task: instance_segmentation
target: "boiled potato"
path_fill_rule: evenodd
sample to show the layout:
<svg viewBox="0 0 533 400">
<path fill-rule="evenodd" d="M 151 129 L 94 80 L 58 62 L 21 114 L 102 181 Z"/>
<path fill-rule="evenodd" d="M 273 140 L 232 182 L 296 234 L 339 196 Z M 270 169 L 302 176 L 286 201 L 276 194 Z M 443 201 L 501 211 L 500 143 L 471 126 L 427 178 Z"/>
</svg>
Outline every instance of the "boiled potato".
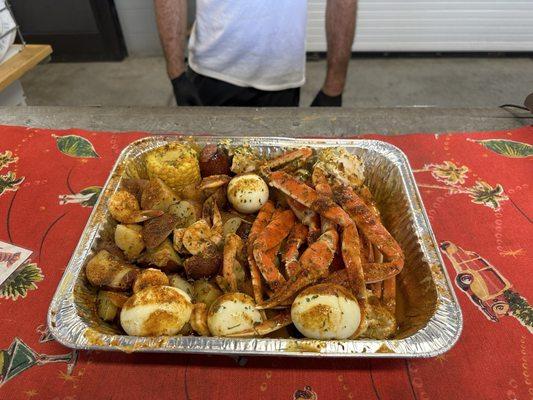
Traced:
<svg viewBox="0 0 533 400">
<path fill-rule="evenodd" d="M 193 307 L 189 296 L 179 289 L 168 286 L 150 286 L 136 293 L 125 302 L 120 315 L 120 321 L 121 325 L 128 335 L 140 336 L 177 335 L 189 321 Z"/>
<path fill-rule="evenodd" d="M 184 186 L 181 191 L 180 193 L 182 198 L 186 200 L 189 200 L 198 202 L 202 203 L 205 199 L 204 193 L 198 187 L 198 183 L 193 183 L 195 184 L 189 184 Z"/>
<path fill-rule="evenodd" d="M 268 201 L 269 195 L 269 188 L 265 181 L 258 175 L 250 173 L 234 177 L 229 183 L 227 189 L 227 197 L 232 206 L 239 212 L 246 214 L 251 214 L 256 212 Z"/>
<path fill-rule="evenodd" d="M 100 250 L 87 264 L 85 270 L 86 276 L 88 280 L 93 286 L 117 290 L 129 290 L 137 275 L 139 270 L 132 265 L 127 263 L 118 257 L 105 250 Z"/>
<path fill-rule="evenodd" d="M 142 235 L 142 226 L 134 224 L 118 224 L 115 229 L 114 240 L 115 238 L 115 244 L 123 251 L 125 256 L 130 260 L 136 259 L 142 252 L 145 246 Z"/>
<path fill-rule="evenodd" d="M 224 336 L 237 333 L 240 331 L 251 329 L 256 325 L 262 323 L 263 321 L 260 311 L 256 309 L 256 305 L 252 297 L 242 293 L 228 293 L 218 298 L 210 307 L 207 320 L 209 330 L 213 336 Z"/>
<path fill-rule="evenodd" d="M 178 274 L 170 274 L 168 275 L 169 281 L 169 285 L 177 288 L 182 290 L 186 293 L 192 298 L 194 298 L 193 293 L 193 285 Z"/>
<path fill-rule="evenodd" d="M 169 286 L 169 279 L 164 273 L 157 269 L 149 268 L 142 271 L 136 278 L 133 285 L 132 289 L 134 293 L 136 293 L 150 286 Z"/>
<path fill-rule="evenodd" d="M 312 286 L 301 292 L 295 299 L 291 308 L 291 317 L 295 326 L 305 337 L 315 339 L 346 339 L 353 335 L 359 326 L 361 319 L 361 312 L 357 301 L 351 292 L 342 286 L 334 284 L 325 283 Z"/>
<path fill-rule="evenodd" d="M 151 179 L 144 189 L 141 196 L 141 208 L 144 210 L 155 210 L 166 211 L 169 207 L 172 204 L 179 200 L 174 193 L 161 179 L 155 177 Z"/>
<path fill-rule="evenodd" d="M 119 311 L 128 298 L 125 294 L 109 291 L 104 290 L 100 290 L 97 297 L 96 304 L 97 308 L 97 312 L 100 318 L 105 321 L 110 322 L 114 320 L 118 314 Z"/>
<path fill-rule="evenodd" d="M 160 246 L 154 249 L 148 249 L 138 261 L 144 264 L 152 266 L 160 269 L 166 272 L 170 272 L 179 270 L 183 264 L 182 259 L 178 256 L 173 247 L 171 242 L 167 237 Z"/>
<path fill-rule="evenodd" d="M 204 279 L 200 279 L 195 281 L 194 281 L 192 285 L 193 289 L 193 297 L 196 303 L 203 303 L 209 308 L 214 301 L 224 293 L 213 283 Z"/>
</svg>

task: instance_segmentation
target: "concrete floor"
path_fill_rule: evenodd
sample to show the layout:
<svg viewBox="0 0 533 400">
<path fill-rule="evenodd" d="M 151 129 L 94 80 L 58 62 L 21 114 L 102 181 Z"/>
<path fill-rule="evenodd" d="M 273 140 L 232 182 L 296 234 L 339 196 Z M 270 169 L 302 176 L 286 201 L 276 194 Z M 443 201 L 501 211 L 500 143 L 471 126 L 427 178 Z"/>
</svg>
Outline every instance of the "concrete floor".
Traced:
<svg viewBox="0 0 533 400">
<path fill-rule="evenodd" d="M 427 105 L 443 107 L 489 107 L 509 103 L 521 104 L 527 95 L 533 91 L 533 58 L 487 58 L 465 57 L 391 58 L 374 57 L 370 58 L 356 58 L 351 61 L 347 86 L 344 95 L 344 107 L 385 107 Z M 171 87 L 166 77 L 165 67 L 163 58 L 131 58 L 119 63 L 52 63 L 39 66 L 23 78 L 22 82 L 29 105 L 62 105 L 66 106 L 91 105 L 114 106 L 167 106 L 173 103 Z M 325 60 L 307 62 L 307 82 L 302 90 L 301 105 L 309 105 L 322 83 L 326 67 Z"/>
</svg>

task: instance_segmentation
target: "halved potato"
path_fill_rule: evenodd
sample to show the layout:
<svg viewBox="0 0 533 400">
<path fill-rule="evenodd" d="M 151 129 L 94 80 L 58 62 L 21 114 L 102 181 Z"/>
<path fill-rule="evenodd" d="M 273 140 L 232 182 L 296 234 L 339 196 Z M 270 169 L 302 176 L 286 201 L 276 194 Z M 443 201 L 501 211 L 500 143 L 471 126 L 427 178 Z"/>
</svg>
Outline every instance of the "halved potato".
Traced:
<svg viewBox="0 0 533 400">
<path fill-rule="evenodd" d="M 100 250 L 94 257 L 89 260 L 86 266 L 85 271 L 87 279 L 93 286 L 117 290 L 129 290 L 139 270 L 139 269 L 121 259 L 105 250 Z"/>
<path fill-rule="evenodd" d="M 149 268 L 142 271 L 136 278 L 134 282 L 132 288 L 134 294 L 150 286 L 169 286 L 169 279 L 161 270 L 153 268 Z"/>
<path fill-rule="evenodd" d="M 97 297 L 96 304 L 97 308 L 97 312 L 100 318 L 105 321 L 110 322 L 114 320 L 118 314 L 118 312 L 122 307 L 128 298 L 128 296 L 122 293 L 113 292 L 113 291 L 100 290 Z"/>
<path fill-rule="evenodd" d="M 193 282 L 193 298 L 195 299 L 195 303 L 205 303 L 208 309 L 215 300 L 224 293 L 218 288 L 216 284 L 204 279 L 200 279 Z"/>
<path fill-rule="evenodd" d="M 168 275 L 169 281 L 169 285 L 177 288 L 182 290 L 188 294 L 191 298 L 194 298 L 193 293 L 193 285 L 188 281 L 177 273 L 173 273 Z"/>
<path fill-rule="evenodd" d="M 204 193 L 198 188 L 198 183 L 193 183 L 195 184 L 190 184 L 186 185 L 182 188 L 181 193 L 180 192 L 182 198 L 187 200 L 196 201 L 202 203 L 205 199 Z"/>
<path fill-rule="evenodd" d="M 143 264 L 160 269 L 165 272 L 173 272 L 179 270 L 183 263 L 181 258 L 177 254 L 172 246 L 171 242 L 167 237 L 156 249 L 148 249 L 141 257 L 138 261 Z"/>
<path fill-rule="evenodd" d="M 142 252 L 145 246 L 142 235 L 142 226 L 134 224 L 118 224 L 115 229 L 114 239 L 117 246 L 123 251 L 125 256 L 130 260 L 136 259 Z"/>
</svg>

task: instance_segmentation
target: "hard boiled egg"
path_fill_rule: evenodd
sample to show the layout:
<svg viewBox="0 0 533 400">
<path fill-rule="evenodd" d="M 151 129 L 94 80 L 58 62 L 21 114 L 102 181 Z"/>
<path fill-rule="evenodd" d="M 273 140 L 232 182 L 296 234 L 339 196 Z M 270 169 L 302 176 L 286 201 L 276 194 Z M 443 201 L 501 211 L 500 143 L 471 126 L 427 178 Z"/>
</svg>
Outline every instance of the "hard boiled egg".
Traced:
<svg viewBox="0 0 533 400">
<path fill-rule="evenodd" d="M 308 288 L 300 293 L 293 302 L 291 310 L 291 316 L 294 324 L 298 330 L 306 337 L 314 339 L 345 339 L 354 334 L 359 326 L 361 319 L 360 309 L 357 301 L 353 295 L 346 289 L 340 285 L 330 284 L 320 284 Z"/>
<path fill-rule="evenodd" d="M 234 177 L 229 183 L 227 189 L 227 198 L 236 210 L 242 213 L 249 214 L 257 212 L 268 200 L 269 196 L 269 190 L 267 184 L 262 178 L 255 174 L 250 173 Z"/>
<path fill-rule="evenodd" d="M 213 336 L 224 336 L 244 330 L 252 328 L 263 321 L 260 313 L 256 308 L 254 300 L 248 295 L 241 293 L 228 293 L 219 297 L 211 306 L 209 310 L 207 322 L 210 331 Z"/>
<path fill-rule="evenodd" d="M 176 335 L 184 326 L 189 321 L 192 311 L 193 306 L 190 298 L 188 294 L 181 290 L 170 286 L 150 286 L 136 293 L 127 300 L 124 304 L 121 312 L 120 319 L 121 325 L 128 335 L 141 336 Z"/>
</svg>

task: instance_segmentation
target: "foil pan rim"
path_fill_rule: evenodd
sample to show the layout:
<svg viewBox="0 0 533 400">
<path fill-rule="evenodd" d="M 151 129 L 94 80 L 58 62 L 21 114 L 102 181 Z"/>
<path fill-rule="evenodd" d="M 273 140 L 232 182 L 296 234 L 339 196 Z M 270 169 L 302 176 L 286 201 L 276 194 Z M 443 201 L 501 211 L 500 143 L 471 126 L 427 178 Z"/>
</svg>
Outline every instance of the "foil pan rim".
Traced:
<svg viewBox="0 0 533 400">
<path fill-rule="evenodd" d="M 433 315 L 424 327 L 412 335 L 402 339 L 323 341 L 316 340 L 264 338 L 244 339 L 182 336 L 149 338 L 101 333 L 86 325 L 77 312 L 74 300 L 74 288 L 76 280 L 84 264 L 84 258 L 90 250 L 99 229 L 98 214 L 102 214 L 104 194 L 111 194 L 117 189 L 120 181 L 115 175 L 118 168 L 134 153 L 141 154 L 140 148 L 161 145 L 170 141 L 181 140 L 190 136 L 170 134 L 146 137 L 136 140 L 123 149 L 116 161 L 88 220 L 78 244 L 55 292 L 47 314 L 48 327 L 56 340 L 67 347 L 90 350 L 109 350 L 129 352 L 161 352 L 174 353 L 178 352 L 218 354 L 262 355 L 310 357 L 350 357 L 409 358 L 432 357 L 450 350 L 458 341 L 463 325 L 462 313 L 440 253 L 406 155 L 396 146 L 379 140 L 357 139 L 222 136 L 204 135 L 194 136 L 194 140 L 200 143 L 209 143 L 223 139 L 233 143 L 252 142 L 256 145 L 290 147 L 304 146 L 321 147 L 339 146 L 365 149 L 386 155 L 400 169 L 402 184 L 407 192 L 420 250 L 431 267 L 431 274 L 437 289 L 437 305 Z M 427 235 L 429 240 L 422 240 L 422 235 Z"/>
</svg>

